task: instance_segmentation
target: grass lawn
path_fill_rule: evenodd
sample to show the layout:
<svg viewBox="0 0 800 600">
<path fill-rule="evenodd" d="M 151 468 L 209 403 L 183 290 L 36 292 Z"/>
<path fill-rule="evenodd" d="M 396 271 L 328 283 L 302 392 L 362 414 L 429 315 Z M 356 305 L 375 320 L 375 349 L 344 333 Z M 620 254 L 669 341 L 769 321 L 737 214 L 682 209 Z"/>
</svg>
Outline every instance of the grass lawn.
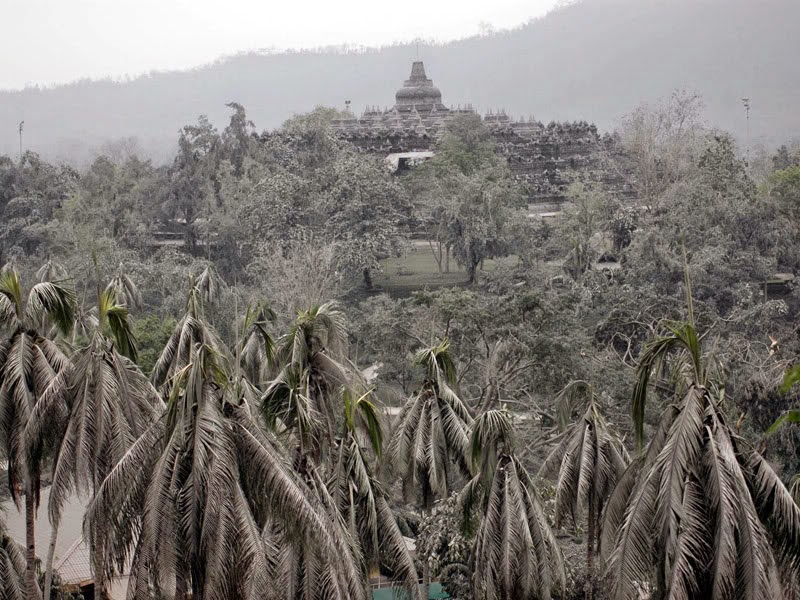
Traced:
<svg viewBox="0 0 800 600">
<path fill-rule="evenodd" d="M 427 245 L 417 242 L 400 257 L 386 259 L 380 262 L 384 272 L 375 274 L 374 279 L 375 287 L 381 289 L 394 296 L 405 296 L 416 290 L 467 285 L 467 275 L 466 270 L 451 258 L 449 273 L 440 273 L 432 253 Z M 487 259 L 484 263 L 484 271 L 492 271 L 500 264 L 515 264 L 518 259 L 514 255 L 498 259 Z"/>
</svg>

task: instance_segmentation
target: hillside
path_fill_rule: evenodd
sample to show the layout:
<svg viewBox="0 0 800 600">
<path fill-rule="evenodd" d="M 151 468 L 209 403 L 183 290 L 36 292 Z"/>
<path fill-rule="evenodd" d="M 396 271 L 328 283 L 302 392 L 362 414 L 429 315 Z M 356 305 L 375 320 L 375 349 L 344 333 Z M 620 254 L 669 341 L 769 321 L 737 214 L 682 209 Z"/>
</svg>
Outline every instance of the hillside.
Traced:
<svg viewBox="0 0 800 600">
<path fill-rule="evenodd" d="M 796 64 L 800 41 L 793 29 L 800 20 L 800 1 L 786 0 L 582 0 L 514 30 L 421 48 L 420 53 L 446 104 L 471 103 L 481 111 L 500 107 L 515 115 L 533 115 L 541 121 L 587 119 L 608 130 L 640 102 L 663 97 L 678 87 L 697 91 L 705 99 L 708 123 L 745 136 L 745 120 L 741 97 L 752 98 L 751 139 L 772 144 L 800 135 L 800 84 Z M 309 110 L 319 104 L 342 106 L 348 98 L 357 112 L 368 104 L 392 105 L 394 92 L 406 76 L 417 50 L 410 44 L 357 52 L 320 51 L 274 55 L 246 54 L 187 72 L 158 73 L 125 82 L 88 81 L 47 89 L 0 92 L 0 154 L 17 154 L 16 123 L 25 120 L 25 146 L 51 158 L 84 160 L 106 140 L 136 135 L 142 148 L 157 159 L 169 155 L 180 127 L 206 113 L 217 125 L 226 122 L 225 102 L 236 101 L 244 105 L 259 128 L 274 128 L 292 114 Z"/>
</svg>

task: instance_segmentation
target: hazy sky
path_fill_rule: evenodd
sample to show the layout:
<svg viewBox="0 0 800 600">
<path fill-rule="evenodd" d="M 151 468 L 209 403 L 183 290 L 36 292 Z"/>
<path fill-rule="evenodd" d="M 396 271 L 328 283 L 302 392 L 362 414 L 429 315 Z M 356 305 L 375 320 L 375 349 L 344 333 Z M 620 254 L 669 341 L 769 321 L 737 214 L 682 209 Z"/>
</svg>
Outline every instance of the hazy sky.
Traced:
<svg viewBox="0 0 800 600">
<path fill-rule="evenodd" d="M 85 77 L 124 77 L 152 70 L 188 68 L 211 61 L 223 55 L 254 49 L 304 48 L 344 44 L 373 46 L 418 38 L 448 40 L 477 33 L 484 23 L 497 29 L 515 26 L 545 13 L 563 0 L 185 0 L 0 0 L 0 88 L 20 88 L 27 85 L 66 82 Z"/>
</svg>

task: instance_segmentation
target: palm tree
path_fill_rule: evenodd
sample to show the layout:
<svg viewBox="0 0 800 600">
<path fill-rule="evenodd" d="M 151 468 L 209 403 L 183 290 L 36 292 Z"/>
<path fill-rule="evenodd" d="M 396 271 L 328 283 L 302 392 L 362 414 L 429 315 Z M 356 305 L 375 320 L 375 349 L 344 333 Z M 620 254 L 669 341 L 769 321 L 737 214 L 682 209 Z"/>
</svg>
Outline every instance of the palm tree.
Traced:
<svg viewBox="0 0 800 600">
<path fill-rule="evenodd" d="M 161 594 L 183 598 L 189 590 L 194 600 L 209 598 L 267 598 L 278 584 L 275 565 L 279 561 L 269 533 L 278 527 L 291 540 L 310 540 L 321 556 L 336 557 L 337 568 L 308 574 L 307 584 L 318 586 L 330 598 L 365 598 L 365 585 L 350 557 L 345 532 L 326 516 L 304 484 L 296 478 L 275 439 L 258 427 L 246 402 L 236 396 L 236 390 L 214 350 L 207 346 L 192 350 L 193 361 L 172 377 L 166 414 L 143 433 L 107 477 L 87 511 L 87 527 L 97 522 L 111 524 L 105 532 L 108 551 L 118 565 L 131 558 L 129 598 L 139 599 Z"/>
<path fill-rule="evenodd" d="M 383 437 L 382 428 L 377 409 L 371 400 L 371 391 L 356 399 L 349 389 L 342 389 L 341 394 L 345 418 L 344 434 L 339 438 L 331 489 L 344 522 L 348 524 L 351 536 L 358 543 L 361 554 L 367 561 L 388 566 L 396 580 L 402 583 L 409 598 L 420 598 L 416 568 L 383 489 L 374 474 L 373 466 L 361 441 L 366 438 L 376 458 L 381 458 Z"/>
<path fill-rule="evenodd" d="M 45 600 L 49 598 L 54 550 L 64 502 L 75 492 L 81 492 L 87 496 L 94 494 L 115 464 L 121 460 L 132 443 L 161 412 L 163 405 L 155 390 L 133 361 L 136 357 L 136 346 L 130 327 L 127 308 L 115 302 L 114 293 L 107 288 L 98 296 L 97 324 L 87 344 L 74 353 L 71 364 L 40 399 L 33 412 L 25 434 L 36 440 L 47 430 L 57 441 L 48 510 L 52 528 L 51 542 L 47 559 L 45 583 Z M 104 559 L 102 536 L 92 531 L 94 573 L 96 598 L 105 598 Z"/>
<path fill-rule="evenodd" d="M 12 497 L 19 508 L 20 493 L 24 496 L 26 521 L 26 594 L 28 598 L 38 598 L 39 590 L 36 576 L 35 527 L 35 514 L 39 501 L 42 463 L 50 440 L 26 438 L 25 431 L 36 403 L 70 363 L 54 342 L 42 333 L 51 324 L 64 335 L 71 329 L 76 298 L 73 291 L 57 283 L 47 282 L 35 284 L 24 299 L 20 278 L 14 270 L 0 272 L 0 327 L 8 332 L 8 336 L 0 343 L 0 440 L 8 462 L 8 482 Z"/>
<path fill-rule="evenodd" d="M 219 339 L 215 330 L 205 319 L 204 310 L 203 293 L 199 287 L 192 281 L 190 288 L 184 315 L 178 322 L 164 347 L 153 368 L 151 375 L 151 380 L 155 386 L 159 387 L 163 385 L 184 367 L 192 362 L 194 349 L 204 346 L 211 346 L 223 359 L 230 359 L 227 350 L 224 345 Z"/>
<path fill-rule="evenodd" d="M 598 526 L 604 505 L 625 469 L 628 461 L 627 453 L 621 443 L 609 433 L 601 412 L 599 400 L 593 386 L 584 381 L 572 381 L 564 388 L 557 399 L 557 405 L 562 416 L 562 427 L 566 425 L 576 401 L 581 394 L 586 396 L 586 409 L 582 416 L 564 431 L 560 443 L 554 447 L 539 470 L 538 477 L 549 477 L 558 472 L 555 502 L 555 525 L 560 528 L 565 516 L 569 516 L 575 526 L 581 512 L 585 509 L 587 517 L 587 567 L 586 598 L 591 599 L 594 585 L 594 555 L 599 536 Z"/>
<path fill-rule="evenodd" d="M 248 306 L 243 324 L 242 338 L 238 348 L 240 364 L 245 376 L 252 385 L 259 386 L 269 377 L 270 372 L 274 365 L 275 353 L 275 343 L 268 330 L 269 323 L 275 321 L 276 316 L 273 310 L 264 304 L 253 307 Z"/>
<path fill-rule="evenodd" d="M 68 278 L 67 270 L 60 263 L 53 261 L 50 257 L 37 271 L 36 276 L 40 282 L 58 281 L 62 281 Z"/>
<path fill-rule="evenodd" d="M 472 418 L 466 406 L 456 392 L 457 385 L 456 368 L 446 339 L 437 344 L 419 351 L 414 358 L 414 364 L 424 368 L 425 376 L 420 389 L 408 399 L 401 411 L 390 442 L 388 453 L 390 467 L 403 482 L 404 488 L 420 490 L 422 512 L 430 513 L 435 497 L 447 497 L 449 489 L 450 462 L 455 461 L 464 477 L 470 477 L 468 431 Z M 427 598 L 430 575 L 428 562 L 423 564 L 423 596 Z"/>
<path fill-rule="evenodd" d="M 358 376 L 357 371 L 344 357 L 346 334 L 343 314 L 330 302 L 300 313 L 288 333 L 279 338 L 275 352 L 275 362 L 280 372 L 268 386 L 262 398 L 262 411 L 268 425 L 274 430 L 292 432 L 301 457 L 310 457 L 319 462 L 324 452 L 332 446 L 336 431 L 336 421 L 341 415 L 338 392 L 341 387 L 350 387 Z"/>
<path fill-rule="evenodd" d="M 447 497 L 449 488 L 448 480 L 451 461 L 455 461 L 464 475 L 470 477 L 468 453 L 469 449 L 468 429 L 472 419 L 468 409 L 456 392 L 457 381 L 455 364 L 449 351 L 449 344 L 445 339 L 437 344 L 419 351 L 414 359 L 414 364 L 424 368 L 425 376 L 420 389 L 408 399 L 401 411 L 388 448 L 389 461 L 396 473 L 410 489 L 420 489 L 423 510 L 430 510 L 435 497 Z"/>
<path fill-rule="evenodd" d="M 344 355 L 345 328 L 343 315 L 331 303 L 300 312 L 289 333 L 278 339 L 274 353 L 275 363 L 280 370 L 263 395 L 262 412 L 271 430 L 286 434 L 295 448 L 294 468 L 330 513 L 332 519 L 340 521 L 348 532 L 354 561 L 361 562 L 365 572 L 369 563 L 381 562 L 390 568 L 412 598 L 418 595 L 416 569 L 383 491 L 373 473 L 372 463 L 362 442 L 371 448 L 376 459 L 382 453 L 383 433 L 378 414 L 369 392 L 358 397 L 352 392 L 364 385 L 358 370 Z M 297 568 L 310 562 L 328 567 L 327 561 L 318 557 L 312 545 L 306 544 L 298 550 L 290 548 L 283 554 L 291 558 L 284 569 L 287 578 L 293 577 L 292 586 L 297 587 L 307 567 Z M 251 338 L 261 355 L 269 356 L 264 333 L 254 328 Z"/>
<path fill-rule="evenodd" d="M 7 600 L 24 600 L 26 596 L 26 564 L 25 549 L 12 538 L 6 530 L 5 523 L 0 520 L 0 597 Z"/>
<path fill-rule="evenodd" d="M 510 414 L 504 410 L 490 410 L 478 417 L 472 425 L 471 448 L 472 465 L 475 475 L 460 493 L 468 525 L 474 508 L 479 506 L 480 518 L 471 558 L 474 598 L 485 600 L 549 599 L 553 588 L 565 589 L 566 574 L 561 553 L 543 510 L 532 479 L 514 453 L 513 427 Z"/>
<path fill-rule="evenodd" d="M 141 293 L 136 285 L 124 269 L 121 262 L 117 271 L 106 287 L 106 291 L 113 293 L 113 296 L 118 304 L 125 306 L 129 309 L 137 308 L 142 308 L 143 302 Z"/>
<path fill-rule="evenodd" d="M 600 549 L 608 562 L 615 599 L 635 598 L 642 587 L 654 585 L 656 596 L 683 599 L 705 597 L 719 599 L 772 597 L 780 587 L 779 567 L 800 568 L 800 509 L 768 463 L 727 425 L 723 411 L 724 389 L 709 376 L 699 337 L 691 322 L 669 325 L 667 334 L 648 343 L 641 358 L 632 403 L 637 440 L 641 444 L 645 406 L 651 376 L 668 363 L 674 376 L 675 393 L 647 447 L 626 470 L 608 502 Z"/>
</svg>

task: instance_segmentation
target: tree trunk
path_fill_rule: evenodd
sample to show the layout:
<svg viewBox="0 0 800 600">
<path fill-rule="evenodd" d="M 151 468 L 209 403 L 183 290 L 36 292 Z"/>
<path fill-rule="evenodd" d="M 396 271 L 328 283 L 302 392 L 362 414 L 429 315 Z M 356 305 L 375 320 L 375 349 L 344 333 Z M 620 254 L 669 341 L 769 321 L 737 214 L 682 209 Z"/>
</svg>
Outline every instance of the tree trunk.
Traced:
<svg viewBox="0 0 800 600">
<path fill-rule="evenodd" d="M 44 600 L 50 600 L 52 584 L 52 580 L 54 556 L 58 533 L 59 525 L 58 523 L 52 525 L 52 528 L 46 563 L 45 580 L 44 585 L 43 596 Z"/>
<path fill-rule="evenodd" d="M 430 565 L 427 555 L 423 561 L 423 583 L 422 596 L 423 600 L 429 600 L 429 592 L 431 580 Z M 432 512 L 433 502 L 430 494 L 424 494 L 425 498 L 423 509 L 423 518 L 430 516 Z"/>
<path fill-rule="evenodd" d="M 450 257 L 451 249 L 450 244 L 446 244 L 446 252 L 445 271 L 446 273 L 450 273 Z"/>
<path fill-rule="evenodd" d="M 368 291 L 373 289 L 373 283 L 371 275 L 370 267 L 366 267 L 362 270 L 365 287 Z"/>
<path fill-rule="evenodd" d="M 428 240 L 431 251 L 437 264 L 438 270 L 441 275 L 442 271 L 442 242 L 437 240 L 436 244 L 438 245 L 434 248 L 433 240 Z M 436 248 L 438 248 L 438 253 L 436 249 Z"/>
<path fill-rule="evenodd" d="M 26 560 L 27 564 L 26 573 L 26 588 L 28 599 L 35 599 L 40 597 L 36 574 L 35 528 L 35 501 L 33 491 L 33 483 L 28 482 L 25 497 L 26 535 Z"/>
<path fill-rule="evenodd" d="M 587 576 L 585 586 L 585 596 L 586 600 L 592 600 L 594 581 L 594 562 L 595 528 L 594 495 L 594 489 L 590 485 L 588 502 L 587 553 Z"/>
<path fill-rule="evenodd" d="M 104 568 L 104 554 L 102 544 L 95 530 L 93 537 L 93 554 L 94 576 L 94 596 L 95 600 L 106 600 L 107 596 L 106 589 L 106 584 Z"/>
<path fill-rule="evenodd" d="M 478 263 L 473 261 L 472 260 L 468 266 L 468 284 L 471 285 L 477 283 L 477 271 Z"/>
</svg>

